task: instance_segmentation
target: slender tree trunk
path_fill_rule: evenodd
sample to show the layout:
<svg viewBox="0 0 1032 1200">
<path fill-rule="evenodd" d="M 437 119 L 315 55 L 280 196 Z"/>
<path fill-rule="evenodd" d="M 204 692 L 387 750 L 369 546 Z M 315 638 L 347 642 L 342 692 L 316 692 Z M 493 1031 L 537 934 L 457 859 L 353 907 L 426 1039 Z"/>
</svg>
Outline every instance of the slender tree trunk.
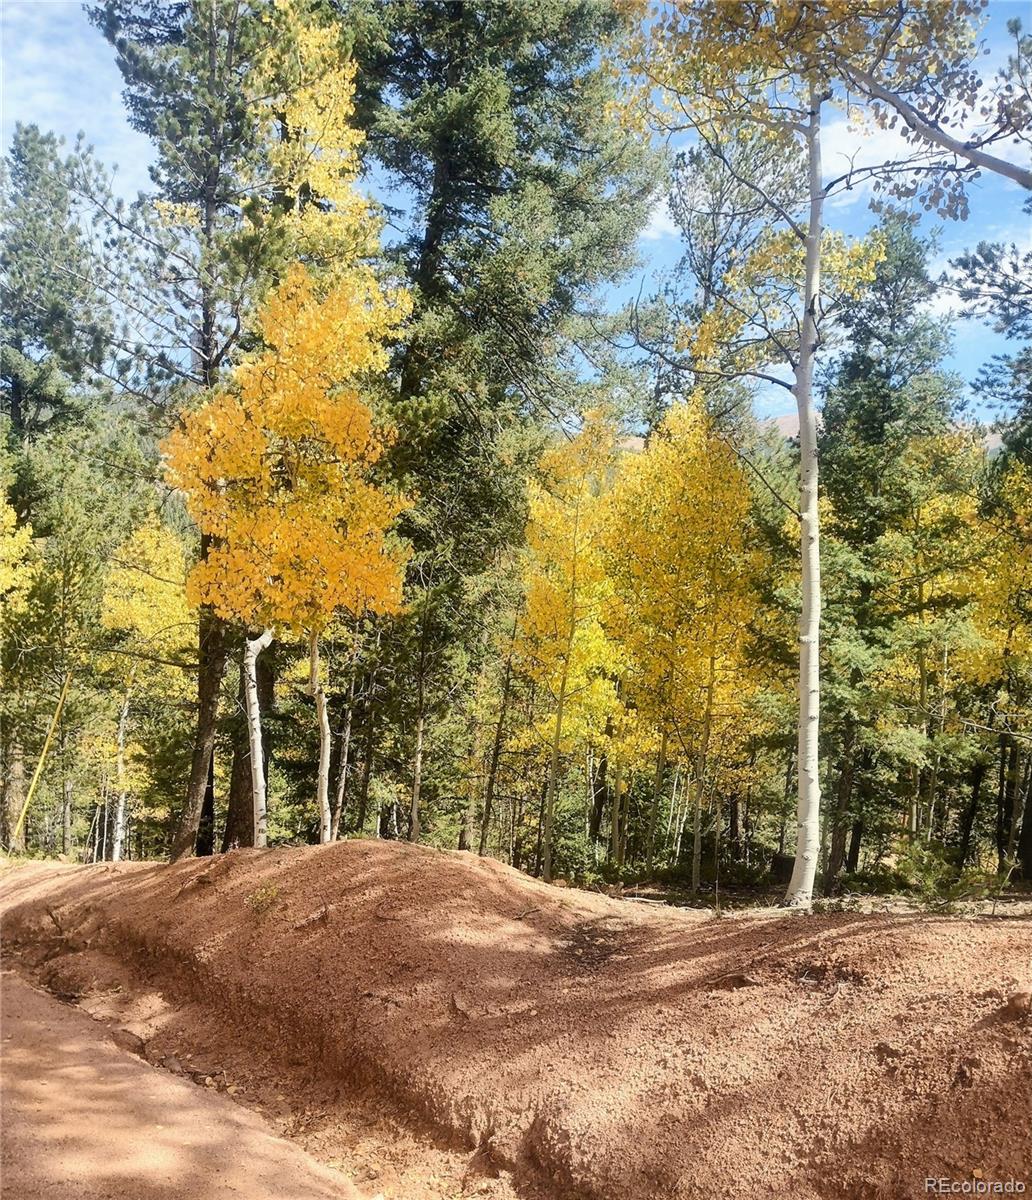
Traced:
<svg viewBox="0 0 1032 1200">
<path fill-rule="evenodd" d="M 665 839 L 669 844 L 674 823 L 678 798 L 678 792 L 680 764 L 675 764 L 672 786 L 670 806 L 669 804 L 665 833 Z"/>
<path fill-rule="evenodd" d="M 223 854 L 238 847 L 254 847 L 254 809 L 251 779 L 248 731 L 245 714 L 246 706 L 244 671 L 241 663 L 239 673 L 237 702 L 239 709 L 239 719 L 234 721 L 232 727 L 232 757 L 226 818 L 221 847 Z"/>
<path fill-rule="evenodd" d="M 196 855 L 201 856 L 212 856 L 215 851 L 215 830 L 216 814 L 215 791 L 215 765 L 214 755 L 210 761 L 208 779 L 203 803 L 196 844 Z"/>
<path fill-rule="evenodd" d="M 374 752 L 374 742 L 376 711 L 374 707 L 370 707 L 366 726 L 362 765 L 362 773 L 359 796 L 359 810 L 357 820 L 357 829 L 360 834 L 364 832 L 368 807 L 369 788 L 372 775 Z M 374 837 L 380 837 L 379 814 L 374 823 Z"/>
<path fill-rule="evenodd" d="M 72 843 L 72 814 L 73 782 L 70 775 L 66 774 L 63 780 L 62 813 L 62 854 L 70 856 Z"/>
<path fill-rule="evenodd" d="M 666 769 L 666 760 L 668 740 L 668 733 L 665 727 L 662 732 L 660 745 L 657 756 L 657 761 L 649 823 L 647 842 L 647 851 L 646 874 L 651 879 L 654 861 L 656 825 Z"/>
<path fill-rule="evenodd" d="M 1001 735 L 1001 773 L 998 800 L 997 830 L 998 870 L 1001 875 L 1006 870 L 1007 852 L 1010 839 L 1012 819 L 1016 804 L 1016 795 L 1018 788 L 1019 753 L 1017 741 L 1010 732 Z"/>
<path fill-rule="evenodd" d="M 317 782 L 317 805 L 320 821 L 320 843 L 325 844 L 332 840 L 332 817 L 329 798 L 329 772 L 331 748 L 331 734 L 325 690 L 321 682 L 318 634 L 313 631 L 310 635 L 310 690 L 315 702 L 319 733 L 319 752 Z"/>
<path fill-rule="evenodd" d="M 618 753 L 614 757 L 614 780 L 612 802 L 611 829 L 611 841 L 610 852 L 612 861 L 618 866 L 622 865 L 622 850 L 624 843 L 624 835 L 623 826 L 624 814 L 623 797 L 624 793 L 622 756 Z"/>
<path fill-rule="evenodd" d="M 1024 790 L 1024 800 L 1023 815 L 1020 835 L 1018 839 L 1016 851 L 1020 869 L 1021 879 L 1032 883 L 1032 754 L 1026 759 L 1026 776 Z"/>
<path fill-rule="evenodd" d="M 345 806 L 350 763 L 350 753 L 356 686 L 356 673 L 353 665 L 344 725 L 341 735 L 336 790 L 331 829 L 331 842 L 338 839 Z"/>
<path fill-rule="evenodd" d="M 218 700 L 225 667 L 226 624 L 205 607 L 199 617 L 198 706 L 197 723 L 187 795 L 173 842 L 171 855 L 173 862 L 194 853 L 217 728 Z M 202 557 L 207 553 L 208 541 L 202 536 Z"/>
<path fill-rule="evenodd" d="M 1024 808 L 1030 780 L 1032 773 L 1032 754 L 1028 754 L 1025 760 L 1023 775 L 1019 784 L 1018 777 L 1018 765 L 1015 761 L 1014 781 L 1010 823 L 1006 853 L 1006 857 L 1009 862 L 1014 861 L 1023 819 Z M 1014 747 L 1015 758 L 1017 758 L 1017 743 Z"/>
<path fill-rule="evenodd" d="M 805 246 L 805 276 L 802 325 L 794 387 L 798 410 L 800 433 L 800 527 L 802 602 L 800 621 L 797 836 L 794 867 L 784 903 L 795 908 L 811 906 L 820 849 L 820 800 L 819 753 L 821 596 L 816 419 L 813 397 L 814 361 L 819 342 L 818 318 L 824 197 L 821 158 L 821 102 L 815 83 L 811 83 L 809 119 L 806 134 L 808 167 L 809 215 Z"/>
<path fill-rule="evenodd" d="M 830 851 L 824 887 L 825 895 L 833 894 L 846 857 L 846 843 L 855 772 L 855 754 L 856 724 L 849 716 L 846 721 L 842 758 L 835 798 L 835 807 L 833 816 Z"/>
<path fill-rule="evenodd" d="M 598 758 L 592 782 L 592 810 L 589 822 L 589 838 L 593 845 L 597 845 L 600 835 L 609 788 L 607 779 L 608 771 L 608 758 L 607 754 L 600 754 Z M 611 726 L 607 722 L 606 737 L 611 736 Z"/>
<path fill-rule="evenodd" d="M 103 817 L 100 845 L 101 851 L 100 855 L 101 861 L 106 861 L 108 856 L 108 835 L 109 815 L 110 799 L 109 794 L 105 790 Z"/>
<path fill-rule="evenodd" d="M 245 674 L 243 664 L 244 646 L 241 644 L 237 704 L 237 715 L 232 724 L 232 760 L 226 818 L 221 845 L 223 853 L 234 847 L 253 847 L 255 843 L 254 815 L 248 726 L 246 718 Z M 256 658 L 255 669 L 259 716 L 261 722 L 264 777 L 268 789 L 274 747 L 272 733 L 267 724 L 267 718 L 273 713 L 275 696 L 275 668 L 273 654 L 261 654 Z"/>
<path fill-rule="evenodd" d="M 120 710 L 117 731 L 116 769 L 117 795 L 111 855 L 112 861 L 120 861 L 122 857 L 127 801 L 127 791 L 125 765 L 125 755 L 133 676 L 131 675 L 123 697 L 123 701 Z"/>
<path fill-rule="evenodd" d="M 983 782 L 987 771 L 987 763 L 981 755 L 972 766 L 969 802 L 964 812 L 961 824 L 960 843 L 960 864 L 964 867 L 970 860 Z"/>
<path fill-rule="evenodd" d="M 26 783 L 23 748 L 20 741 L 13 739 L 10 745 L 8 764 L 8 775 L 5 788 L 5 842 L 10 854 L 24 854 L 26 849 L 26 839 L 24 823 L 19 830 L 17 824 L 26 798 Z"/>
<path fill-rule="evenodd" d="M 543 878 L 546 883 L 552 883 L 552 838 L 559 766 L 560 749 L 568 675 L 569 652 L 572 646 L 568 645 L 561 678 L 554 724 L 546 789 L 544 816 L 543 849 Z"/>
<path fill-rule="evenodd" d="M 533 874 L 535 878 L 540 878 L 542 870 L 543 836 L 545 808 L 548 788 L 546 780 L 541 790 L 541 796 L 538 808 L 538 814 L 536 830 L 535 854 Z"/>
<path fill-rule="evenodd" d="M 245 710 L 248 734 L 254 838 L 254 846 L 264 848 L 267 844 L 267 807 L 266 778 L 262 740 L 261 714 L 257 682 L 257 662 L 259 655 L 272 643 L 273 633 L 267 628 L 256 638 L 246 640 L 242 660 L 244 687 Z"/>
<path fill-rule="evenodd" d="M 485 790 L 483 821 L 478 852 L 480 856 L 485 856 L 492 814 L 497 775 L 504 735 L 510 690 L 512 658 L 518 624 L 518 616 L 514 619 L 509 651 L 506 661 L 500 706 L 488 767 Z"/>
<path fill-rule="evenodd" d="M 419 841 L 421 827 L 420 822 L 420 800 L 424 744 L 424 728 L 425 720 L 421 690 L 416 728 L 416 739 L 413 763 L 413 782 L 411 796 L 409 842 L 415 843 Z"/>
<path fill-rule="evenodd" d="M 701 884 L 701 857 L 702 853 L 701 824 L 702 803 L 705 786 L 709 745 L 712 725 L 712 715 L 715 686 L 715 653 L 711 652 L 709 658 L 706 694 L 703 721 L 696 763 L 696 775 L 693 805 L 692 893 L 698 894 Z"/>
</svg>

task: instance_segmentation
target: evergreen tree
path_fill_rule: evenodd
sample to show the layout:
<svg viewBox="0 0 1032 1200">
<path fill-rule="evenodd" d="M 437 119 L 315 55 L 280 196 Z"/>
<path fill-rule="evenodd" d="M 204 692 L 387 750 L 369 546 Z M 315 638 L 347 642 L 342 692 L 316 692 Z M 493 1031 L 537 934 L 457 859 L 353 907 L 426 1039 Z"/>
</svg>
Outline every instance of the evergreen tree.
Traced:
<svg viewBox="0 0 1032 1200">
<path fill-rule="evenodd" d="M 932 290 L 926 267 L 929 248 L 906 219 L 895 219 L 883 226 L 885 255 L 868 290 L 845 309 L 842 319 L 852 344 L 833 371 L 825 399 L 820 443 L 826 494 L 831 508 L 827 607 L 828 657 L 825 709 L 835 772 L 826 886 L 832 886 L 848 859 L 855 870 L 872 791 L 877 756 L 884 750 L 875 727 L 885 730 L 886 671 L 907 636 L 908 622 L 919 612 L 923 620 L 932 576 L 917 569 L 917 542 L 902 546 L 915 506 L 927 503 L 929 488 L 938 495 L 952 484 L 944 461 L 918 453 L 920 446 L 940 445 L 950 426 L 959 384 L 940 367 L 949 344 L 943 328 L 926 313 Z M 928 736 L 927 688 L 923 689 L 926 709 L 905 723 L 919 725 Z M 940 523 L 935 531 L 942 545 L 955 530 Z M 928 646 L 918 645 L 915 652 L 922 661 Z"/>
<path fill-rule="evenodd" d="M 595 304 L 597 287 L 627 271 L 654 186 L 647 150 L 610 115 L 616 83 L 598 62 L 598 48 L 620 29 L 624 19 L 612 5 L 596 0 L 516 0 L 506 4 L 434 0 L 377 6 L 342 3 L 342 22 L 359 28 L 354 46 L 363 98 L 358 110 L 370 156 L 388 191 L 400 194 L 391 218 L 402 230 L 394 252 L 412 287 L 415 310 L 409 339 L 396 358 L 398 393 L 393 415 L 400 432 L 393 461 L 405 490 L 420 497 L 403 530 L 415 548 L 409 571 L 410 617 L 384 636 L 385 677 L 407 685 L 391 704 L 408 733 L 412 809 L 418 811 L 425 733 L 454 691 L 470 693 L 485 647 L 493 645 L 510 546 L 521 541 L 526 519 L 525 481 L 540 442 L 535 429 L 550 412 L 576 411 L 580 399 L 573 341 L 575 316 Z"/>
<path fill-rule="evenodd" d="M 9 416 L 11 436 L 19 442 L 80 411 L 73 385 L 83 380 L 87 367 L 102 362 L 111 333 L 111 315 L 94 282 L 96 254 L 83 227 L 84 213 L 73 187 L 76 177 L 103 178 L 87 149 L 80 146 L 74 156 L 63 159 L 57 138 L 33 125 L 17 125 L 3 169 L 0 204 L 0 412 Z"/>
</svg>

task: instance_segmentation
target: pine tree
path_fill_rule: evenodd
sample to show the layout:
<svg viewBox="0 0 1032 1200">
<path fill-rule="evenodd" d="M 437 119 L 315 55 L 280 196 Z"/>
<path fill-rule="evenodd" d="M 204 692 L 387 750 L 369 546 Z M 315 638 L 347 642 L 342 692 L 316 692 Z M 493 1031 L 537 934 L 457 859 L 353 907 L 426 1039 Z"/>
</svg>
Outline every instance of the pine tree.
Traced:
<svg viewBox="0 0 1032 1200">
<path fill-rule="evenodd" d="M 598 62 L 598 48 L 622 27 L 623 17 L 610 3 L 522 0 L 502 5 L 434 0 L 378 6 L 345 3 L 342 22 L 354 30 L 359 92 L 358 121 L 367 134 L 367 155 L 390 193 L 401 193 L 392 219 L 402 231 L 393 253 L 412 287 L 414 311 L 410 335 L 395 357 L 399 391 L 392 413 L 400 434 L 390 460 L 402 487 L 419 501 L 402 525 L 415 550 L 407 574 L 412 603 L 408 619 L 383 635 L 383 679 L 416 682 L 412 693 L 387 696 L 387 709 L 405 729 L 411 765 L 409 784 L 413 810 L 419 809 L 426 746 L 437 743 L 431 728 L 456 694 L 471 693 L 485 650 L 506 620 L 512 554 L 526 526 L 525 480 L 540 453 L 540 426 L 549 411 L 575 412 L 581 409 L 580 387 L 568 363 L 576 315 L 594 307 L 597 289 L 629 268 L 654 184 L 647 168 L 652 157 L 611 111 L 617 84 Z"/>
</svg>

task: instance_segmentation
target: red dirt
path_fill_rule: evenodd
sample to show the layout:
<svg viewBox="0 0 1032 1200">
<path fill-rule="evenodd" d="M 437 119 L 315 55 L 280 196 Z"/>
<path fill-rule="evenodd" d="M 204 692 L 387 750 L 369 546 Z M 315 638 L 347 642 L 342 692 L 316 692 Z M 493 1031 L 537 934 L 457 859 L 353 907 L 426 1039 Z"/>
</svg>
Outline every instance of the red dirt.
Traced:
<svg viewBox="0 0 1032 1200">
<path fill-rule="evenodd" d="M 5 972 L 3 986 L 2 1186 L 3 1195 L 11 1200 L 125 1200 L 348 1200 L 358 1195 L 346 1180 L 271 1132 L 261 1119 L 222 1096 L 155 1069 L 116 1046 L 93 1021 Z"/>
<path fill-rule="evenodd" d="M 475 1150 L 462 1189 L 498 1197 L 511 1195 L 503 1168 L 520 1194 L 605 1200 L 887 1198 L 924 1195 L 926 1177 L 1032 1180 L 1032 1017 L 1010 998 L 1032 985 L 1032 921 L 919 916 L 762 914 L 727 919 L 634 905 L 538 884 L 493 861 L 393 843 L 353 842 L 303 850 L 247 851 L 179 864 L 12 871 L 4 882 L 5 936 L 65 994 L 108 992 L 121 983 L 149 1037 L 148 1057 L 190 1048 L 217 1061 L 252 1100 L 268 1101 L 258 1077 L 272 1071 L 303 1142 L 324 1158 L 339 1153 L 341 1140 L 326 1131 L 353 1098 L 405 1114 L 409 1126 Z M 400 1166 L 375 1181 L 387 1198 L 460 1194 L 425 1190 Z M 147 1006 L 166 1015 L 147 1027 Z"/>
</svg>

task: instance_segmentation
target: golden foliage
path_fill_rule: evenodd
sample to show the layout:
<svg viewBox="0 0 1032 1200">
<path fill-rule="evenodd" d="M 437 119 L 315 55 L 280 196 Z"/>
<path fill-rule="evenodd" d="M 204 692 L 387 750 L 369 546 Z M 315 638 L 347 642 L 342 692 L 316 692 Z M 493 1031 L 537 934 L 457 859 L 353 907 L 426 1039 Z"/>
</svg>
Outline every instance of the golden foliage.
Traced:
<svg viewBox="0 0 1032 1200">
<path fill-rule="evenodd" d="M 187 592 L 192 602 L 209 604 L 222 616 L 259 625 L 280 625 L 295 630 L 322 630 L 336 610 L 391 612 L 400 608 L 402 548 L 387 532 L 405 502 L 372 482 L 369 476 L 386 442 L 356 386 L 356 378 L 385 366 L 384 338 L 408 312 L 403 295 L 384 296 L 371 272 L 361 269 L 336 274 L 323 290 L 305 267 L 295 264 L 268 297 L 258 320 L 264 347 L 241 361 L 228 382 L 185 419 L 164 445 L 169 477 L 184 492 L 191 515 L 212 543 L 205 558 L 190 573 Z"/>
</svg>

